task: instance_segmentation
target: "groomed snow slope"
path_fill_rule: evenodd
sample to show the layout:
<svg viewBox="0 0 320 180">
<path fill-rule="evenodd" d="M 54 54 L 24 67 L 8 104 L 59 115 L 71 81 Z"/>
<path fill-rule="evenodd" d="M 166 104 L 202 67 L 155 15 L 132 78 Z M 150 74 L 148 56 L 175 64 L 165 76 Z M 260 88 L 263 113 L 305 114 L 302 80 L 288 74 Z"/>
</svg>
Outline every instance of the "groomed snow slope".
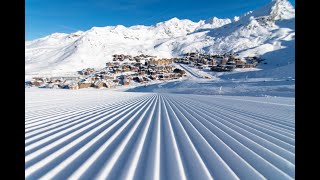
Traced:
<svg viewBox="0 0 320 180">
<path fill-rule="evenodd" d="M 160 179 L 286 179 L 295 179 L 295 145 L 294 98 L 268 98 L 195 95 L 117 92 L 113 91 L 85 90 L 72 91 L 64 90 L 47 90 L 30 88 L 26 90 L 25 139 L 25 171 L 26 179 Z"/>
</svg>

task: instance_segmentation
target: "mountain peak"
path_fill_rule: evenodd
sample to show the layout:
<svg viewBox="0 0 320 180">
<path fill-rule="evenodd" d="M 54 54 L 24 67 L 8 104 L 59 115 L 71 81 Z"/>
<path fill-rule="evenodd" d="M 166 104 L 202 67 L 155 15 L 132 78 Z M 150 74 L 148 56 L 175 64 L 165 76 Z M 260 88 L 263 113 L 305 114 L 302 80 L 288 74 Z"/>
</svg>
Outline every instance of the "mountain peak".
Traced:
<svg viewBox="0 0 320 180">
<path fill-rule="evenodd" d="M 157 23 L 156 25 L 165 24 L 167 25 L 172 24 L 177 24 L 181 22 L 182 21 L 184 21 L 177 18 L 178 17 L 174 17 L 170 19 L 162 22 Z"/>
<path fill-rule="evenodd" d="M 58 38 L 63 37 L 69 35 L 65 33 L 54 33 L 46 37 L 53 38 Z"/>
<path fill-rule="evenodd" d="M 214 28 L 220 27 L 226 24 L 232 23 L 231 22 L 231 20 L 227 18 L 225 19 L 220 19 L 216 17 L 211 17 L 213 18 L 210 18 L 206 20 L 205 21 L 206 24 L 211 24 L 213 27 Z"/>
<path fill-rule="evenodd" d="M 294 8 L 288 0 L 273 0 L 268 4 L 266 5 L 261 8 L 254 11 L 255 12 L 250 13 L 250 16 L 259 17 L 264 16 L 268 16 L 273 20 L 280 20 L 291 19 L 295 17 L 295 10 Z"/>
<path fill-rule="evenodd" d="M 165 22 L 177 22 L 181 20 L 176 17 L 174 17 L 170 19 Z"/>
<path fill-rule="evenodd" d="M 162 22 L 156 23 L 159 24 L 164 24 L 168 25 L 175 24 L 192 24 L 196 23 L 188 19 L 179 19 L 176 17 L 174 17 L 170 19 Z"/>
<path fill-rule="evenodd" d="M 270 15 L 272 19 L 277 20 L 290 19 L 294 17 L 295 15 L 295 10 L 294 8 L 288 0 L 273 0 L 271 3 L 271 10 Z"/>
</svg>

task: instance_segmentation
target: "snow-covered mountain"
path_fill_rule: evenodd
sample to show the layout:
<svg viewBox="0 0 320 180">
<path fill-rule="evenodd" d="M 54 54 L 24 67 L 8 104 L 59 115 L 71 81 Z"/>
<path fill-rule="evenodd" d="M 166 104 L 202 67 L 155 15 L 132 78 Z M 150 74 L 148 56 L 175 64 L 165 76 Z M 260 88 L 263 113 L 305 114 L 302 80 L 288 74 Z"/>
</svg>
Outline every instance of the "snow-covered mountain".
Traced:
<svg viewBox="0 0 320 180">
<path fill-rule="evenodd" d="M 31 41 L 26 41 L 25 46 L 25 64 L 26 74 L 37 73 L 69 72 L 79 70 L 83 68 L 90 67 L 98 68 L 103 67 L 105 63 L 112 60 L 112 54 L 122 53 L 125 54 L 137 55 L 142 53 L 146 54 L 155 55 L 159 57 L 171 57 L 179 55 L 186 52 L 198 52 L 221 53 L 230 52 L 239 53 L 240 56 L 252 56 L 257 55 L 265 58 L 268 64 L 262 66 L 267 69 L 275 67 L 284 66 L 294 63 L 295 23 L 295 8 L 286 0 L 274 0 L 261 8 L 247 13 L 241 16 L 237 16 L 232 19 L 219 19 L 215 17 L 197 22 L 185 19 L 181 20 L 174 18 L 167 21 L 158 23 L 152 26 L 146 26 L 140 25 L 128 27 L 120 25 L 116 26 L 94 27 L 89 30 L 84 32 L 80 31 L 70 34 L 60 33 L 55 33 L 45 37 Z"/>
</svg>

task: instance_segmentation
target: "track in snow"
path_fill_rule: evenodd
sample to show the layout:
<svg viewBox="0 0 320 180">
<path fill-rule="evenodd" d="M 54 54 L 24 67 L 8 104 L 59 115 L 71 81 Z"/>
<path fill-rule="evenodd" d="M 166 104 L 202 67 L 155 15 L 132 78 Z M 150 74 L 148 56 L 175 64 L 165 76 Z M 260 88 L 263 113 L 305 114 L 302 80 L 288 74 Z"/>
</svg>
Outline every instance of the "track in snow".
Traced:
<svg viewBox="0 0 320 180">
<path fill-rule="evenodd" d="M 295 139 L 294 102 L 288 98 L 278 98 L 271 100 L 264 98 L 166 94 L 116 92 L 108 91 L 83 91 L 50 91 L 26 92 L 25 139 L 25 171 L 26 179 L 156 179 L 295 179 Z"/>
<path fill-rule="evenodd" d="M 188 67 L 186 65 L 180 64 L 181 67 L 185 70 L 191 75 L 197 78 L 204 78 L 202 76 L 197 73 L 193 71 Z"/>
</svg>

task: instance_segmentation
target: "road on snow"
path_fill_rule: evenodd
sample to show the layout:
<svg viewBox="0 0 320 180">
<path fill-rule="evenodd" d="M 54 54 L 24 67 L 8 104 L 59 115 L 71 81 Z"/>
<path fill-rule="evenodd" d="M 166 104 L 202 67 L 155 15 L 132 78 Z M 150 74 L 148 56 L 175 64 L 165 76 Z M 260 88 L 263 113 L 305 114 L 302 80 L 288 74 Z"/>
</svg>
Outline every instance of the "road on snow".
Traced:
<svg viewBox="0 0 320 180">
<path fill-rule="evenodd" d="M 194 77 L 198 78 L 202 78 L 204 77 L 195 72 L 191 70 L 188 66 L 181 64 L 179 65 L 191 75 Z"/>
</svg>

